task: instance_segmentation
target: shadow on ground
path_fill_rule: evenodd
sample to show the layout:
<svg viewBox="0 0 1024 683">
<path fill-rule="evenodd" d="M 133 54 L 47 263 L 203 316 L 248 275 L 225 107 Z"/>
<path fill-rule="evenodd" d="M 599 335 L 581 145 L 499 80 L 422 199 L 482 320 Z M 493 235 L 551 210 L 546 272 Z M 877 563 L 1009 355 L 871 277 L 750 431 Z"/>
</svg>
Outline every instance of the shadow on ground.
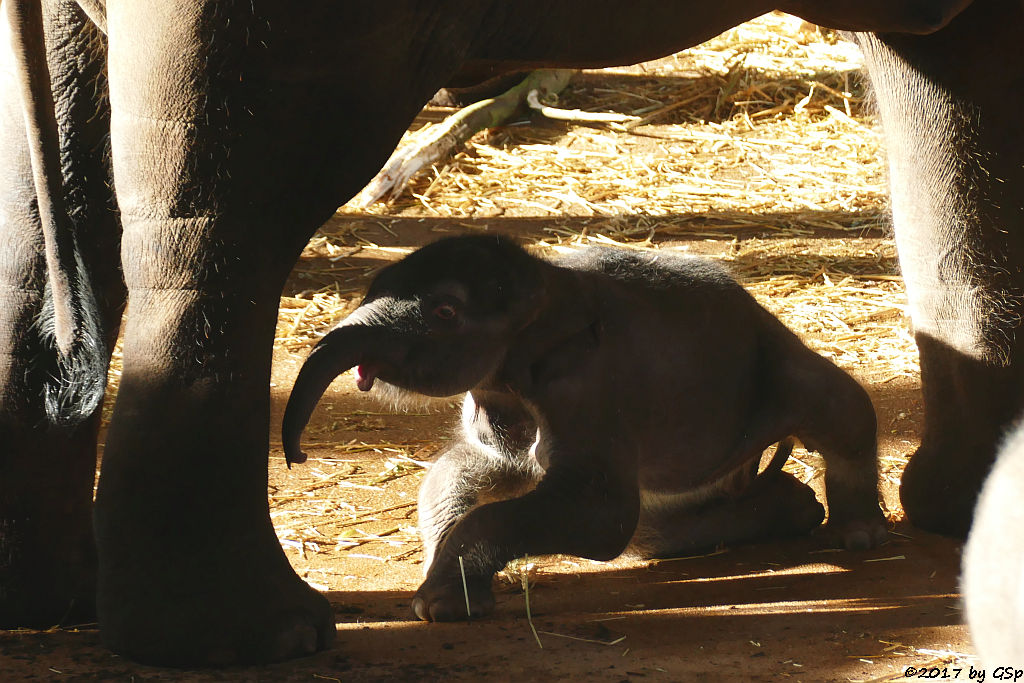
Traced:
<svg viewBox="0 0 1024 683">
<path fill-rule="evenodd" d="M 514 680 L 571 678 L 590 681 L 685 680 L 714 673 L 721 680 L 857 680 L 883 671 L 898 675 L 906 665 L 929 662 L 932 650 L 962 647 L 965 638 L 957 605 L 958 543 L 900 526 L 889 544 L 868 553 L 828 552 L 813 539 L 733 550 L 718 555 L 648 563 L 623 561 L 534 576 L 530 591 L 533 624 L 543 647 L 539 647 L 526 617 L 524 596 L 519 588 L 500 584 L 496 614 L 473 623 L 429 624 L 412 621 L 409 611 L 410 591 L 328 592 L 338 618 L 339 638 L 331 650 L 303 660 L 266 667 L 187 672 L 134 665 L 103 651 L 92 627 L 76 632 L 4 634 L 1 659 L 18 664 L 31 680 L 121 679 L 126 680 Z"/>
</svg>

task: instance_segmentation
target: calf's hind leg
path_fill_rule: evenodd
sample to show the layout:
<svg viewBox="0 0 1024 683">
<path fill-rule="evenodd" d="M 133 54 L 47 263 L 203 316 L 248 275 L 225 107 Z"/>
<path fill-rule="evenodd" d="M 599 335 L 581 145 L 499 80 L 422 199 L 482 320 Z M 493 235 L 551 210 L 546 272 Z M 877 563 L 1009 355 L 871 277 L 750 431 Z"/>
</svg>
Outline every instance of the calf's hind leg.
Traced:
<svg viewBox="0 0 1024 683">
<path fill-rule="evenodd" d="M 829 516 L 827 528 L 837 543 L 851 550 L 871 548 L 884 541 L 887 533 L 885 521 L 879 506 L 877 463 L 876 416 L 868 395 L 858 383 L 822 357 L 809 353 L 800 358 L 778 365 L 779 383 L 783 396 L 782 404 L 789 415 L 797 416 L 798 422 L 793 434 L 808 448 L 820 452 L 826 464 L 825 484 Z"/>
<path fill-rule="evenodd" d="M 643 512 L 637 532 L 631 543 L 633 552 L 645 557 L 673 557 L 715 548 L 721 545 L 731 545 L 805 535 L 820 525 L 824 517 L 824 508 L 816 499 L 813 490 L 788 473 L 772 471 L 760 475 L 746 492 L 737 497 L 726 496 L 713 499 L 697 507 L 683 507 Z"/>
</svg>

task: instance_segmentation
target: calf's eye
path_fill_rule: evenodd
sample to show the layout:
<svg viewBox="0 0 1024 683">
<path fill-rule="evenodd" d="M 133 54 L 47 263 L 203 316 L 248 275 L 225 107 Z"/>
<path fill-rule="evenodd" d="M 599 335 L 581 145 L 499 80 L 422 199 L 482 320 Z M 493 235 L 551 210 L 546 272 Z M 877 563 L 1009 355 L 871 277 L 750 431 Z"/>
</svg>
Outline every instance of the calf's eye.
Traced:
<svg viewBox="0 0 1024 683">
<path fill-rule="evenodd" d="M 452 320 L 457 314 L 457 310 L 452 304 L 441 304 L 433 309 L 433 315 L 437 318 L 443 320 Z"/>
</svg>

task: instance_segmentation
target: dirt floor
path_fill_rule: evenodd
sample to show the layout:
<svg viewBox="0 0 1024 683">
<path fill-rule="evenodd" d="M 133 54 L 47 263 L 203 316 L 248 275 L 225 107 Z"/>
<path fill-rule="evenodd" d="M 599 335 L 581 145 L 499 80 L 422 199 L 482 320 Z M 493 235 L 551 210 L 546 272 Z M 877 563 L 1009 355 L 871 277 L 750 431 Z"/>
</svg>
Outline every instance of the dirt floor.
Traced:
<svg viewBox="0 0 1024 683">
<path fill-rule="evenodd" d="M 334 649 L 303 660 L 259 668 L 183 671 L 135 665 L 103 650 L 94 624 L 43 632 L 0 632 L 0 680 L 499 680 L 745 680 L 848 681 L 903 680 L 906 667 L 946 667 L 949 674 L 978 665 L 962 622 L 958 585 L 960 543 L 916 530 L 903 522 L 896 489 L 903 465 L 916 446 L 921 423 L 920 384 L 892 242 L 885 229 L 884 182 L 877 135 L 855 92 L 816 102 L 814 92 L 841 91 L 858 65 L 813 66 L 782 77 L 769 58 L 796 49 L 795 61 L 836 45 L 834 38 L 775 16 L 726 38 L 730 50 L 763 56 L 697 69 L 687 60 L 719 58 L 722 46 L 705 47 L 634 71 L 624 69 L 578 75 L 562 106 L 616 109 L 606 98 L 636 104 L 693 101 L 632 132 L 538 121 L 479 136 L 454 163 L 427 176 L 396 202 L 359 213 L 343 209 L 319 232 L 294 272 L 284 296 L 275 352 L 269 495 L 274 526 L 297 572 L 331 600 L 340 630 Z M 350 374 L 334 382 L 305 434 L 309 463 L 286 470 L 280 445 L 280 418 L 294 375 L 315 339 L 358 301 L 359 293 L 379 267 L 440 236 L 483 231 L 514 235 L 541 251 L 609 241 L 627 248 L 682 250 L 723 260 L 764 305 L 866 385 L 878 409 L 883 498 L 893 524 L 889 543 L 862 554 L 829 549 L 815 538 L 730 549 L 676 560 L 595 562 L 569 557 L 527 558 L 496 578 L 497 608 L 492 617 L 469 623 L 428 624 L 415 621 L 408 605 L 423 573 L 414 506 L 418 481 L 454 427 L 455 403 L 399 414 L 357 392 Z M 798 449 L 786 468 L 821 491 L 823 467 L 818 455 Z M 615 188 L 599 175 L 622 158 L 650 182 Z M 783 35 L 770 51 L 752 46 L 765 27 Z M 576 159 L 586 168 L 555 169 Z"/>
</svg>

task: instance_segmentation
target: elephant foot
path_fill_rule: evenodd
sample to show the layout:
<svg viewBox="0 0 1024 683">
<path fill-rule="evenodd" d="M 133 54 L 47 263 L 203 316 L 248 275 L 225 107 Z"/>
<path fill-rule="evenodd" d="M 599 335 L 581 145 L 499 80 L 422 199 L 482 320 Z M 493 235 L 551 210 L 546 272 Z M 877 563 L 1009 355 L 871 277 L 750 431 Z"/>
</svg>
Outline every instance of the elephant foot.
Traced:
<svg viewBox="0 0 1024 683">
<path fill-rule="evenodd" d="M 788 473 L 778 472 L 759 476 L 750 488 L 738 497 L 722 497 L 708 502 L 696 509 L 689 507 L 646 512 L 631 542 L 632 551 L 643 558 L 668 558 L 684 556 L 720 547 L 797 537 L 807 535 L 820 525 L 825 515 L 824 507 L 817 501 L 814 491 Z"/>
<path fill-rule="evenodd" d="M 855 551 L 871 549 L 885 542 L 888 537 L 888 525 L 879 504 L 875 473 L 873 469 L 858 483 L 857 478 L 850 477 L 848 472 L 826 473 L 826 495 L 829 507 L 829 518 L 820 535 L 834 547 Z"/>
<path fill-rule="evenodd" d="M 884 543 L 888 538 L 888 529 L 887 524 L 883 516 L 879 514 L 877 519 L 856 520 L 839 523 L 828 523 L 823 529 L 823 534 L 833 546 L 852 551 L 868 550 Z"/>
<path fill-rule="evenodd" d="M 754 519 L 759 518 L 758 523 L 764 526 L 753 535 L 751 540 L 774 538 L 787 538 L 804 536 L 820 526 L 825 516 L 825 509 L 817 499 L 813 490 L 788 473 L 781 472 L 767 479 L 763 478 L 755 483 L 755 489 L 743 506 Z"/>
<path fill-rule="evenodd" d="M 967 355 L 927 334 L 918 333 L 917 341 L 921 356 L 922 388 L 925 412 L 924 428 L 920 446 L 905 468 L 900 488 L 900 498 L 908 520 L 917 527 L 928 531 L 961 538 L 965 538 L 972 523 L 975 505 L 984 480 L 993 464 L 999 446 L 1024 409 L 1024 370 L 1011 354 L 1010 364 L 986 362 Z M 965 324 L 962 332 L 966 335 L 970 328 Z"/>
<path fill-rule="evenodd" d="M 97 603 L 101 636 L 109 649 L 139 662 L 173 666 L 201 666 L 264 663 L 308 655 L 330 646 L 336 630 L 329 602 L 295 575 L 273 529 L 267 504 L 267 459 L 269 360 L 277 300 L 275 295 L 254 306 L 238 303 L 238 297 L 144 290 L 132 296 L 125 333 L 123 377 L 106 440 L 94 516 L 99 564 Z M 178 356 L 189 361 L 177 369 L 165 358 L 154 359 L 153 348 L 164 349 L 154 338 L 190 333 L 187 323 L 185 332 L 155 326 L 156 312 L 177 307 L 183 320 L 219 321 L 221 352 L 214 353 L 198 341 L 180 341 L 181 347 L 212 354 L 201 363 L 184 351 Z"/>
<path fill-rule="evenodd" d="M 39 534 L 29 520 L 23 517 L 11 518 L 0 511 L 0 629 L 29 628 L 46 628 L 95 621 L 95 553 L 89 524 L 68 523 L 69 528 L 56 535 Z M 85 520 L 89 519 L 90 513 L 87 508 L 82 514 Z"/>
<path fill-rule="evenodd" d="M 336 634 L 334 617 L 327 599 L 302 581 L 286 566 L 275 576 L 252 565 L 236 564 L 229 573 L 224 566 L 209 567 L 210 580 L 190 589 L 172 582 L 148 586 L 143 590 L 106 590 L 102 573 L 100 584 L 100 612 L 101 634 L 105 645 L 115 652 L 138 662 L 167 666 L 216 666 L 260 664 L 307 656 L 330 646 Z"/>
<path fill-rule="evenodd" d="M 424 621 L 457 621 L 486 616 L 493 611 L 495 602 L 491 587 L 491 577 L 466 577 L 465 587 L 460 574 L 452 580 L 445 581 L 429 576 L 417 591 L 412 602 L 412 610 L 418 618 Z"/>
<path fill-rule="evenodd" d="M 0 421 L 0 629 L 24 627 L 41 628 L 95 620 L 96 555 L 92 529 L 92 493 L 95 465 L 93 425 L 88 424 L 71 431 L 50 432 L 43 428 L 28 428 L 10 421 Z"/>
<path fill-rule="evenodd" d="M 821 535 L 831 546 L 852 551 L 868 550 L 884 543 L 888 538 L 888 525 L 877 501 L 877 493 L 874 497 L 857 496 L 856 500 L 834 490 L 829 496 L 830 509 L 829 520 L 821 531 Z"/>
<path fill-rule="evenodd" d="M 927 531 L 965 539 L 972 522 L 975 504 L 985 476 L 989 469 L 991 457 L 986 460 L 978 455 L 984 452 L 977 448 L 969 449 L 959 448 L 949 449 L 932 447 L 923 444 L 910 460 L 904 471 L 900 487 L 900 499 L 908 520 L 917 527 Z M 987 451 L 994 453 L 995 445 L 990 445 Z"/>
</svg>

